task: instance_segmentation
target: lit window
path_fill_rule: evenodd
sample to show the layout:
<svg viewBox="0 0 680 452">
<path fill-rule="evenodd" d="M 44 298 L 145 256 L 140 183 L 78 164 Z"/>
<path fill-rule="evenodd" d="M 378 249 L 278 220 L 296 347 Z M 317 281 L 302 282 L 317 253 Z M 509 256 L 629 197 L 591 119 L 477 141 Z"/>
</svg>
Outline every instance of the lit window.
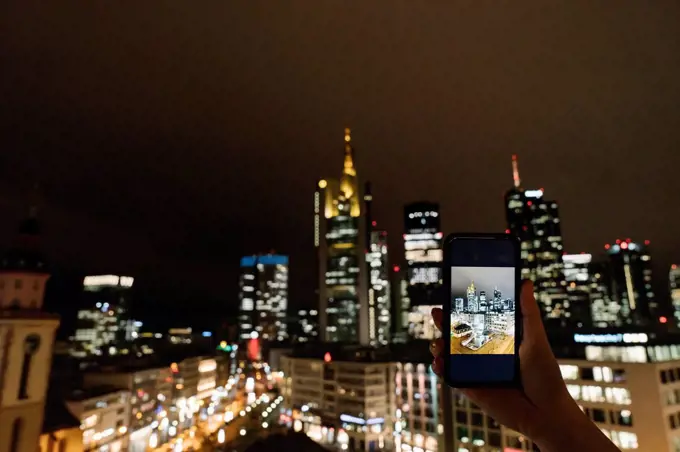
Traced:
<svg viewBox="0 0 680 452">
<path fill-rule="evenodd" d="M 578 366 L 572 365 L 559 365 L 562 376 L 564 380 L 577 380 L 578 378 L 578 374 L 579 369 Z"/>
</svg>

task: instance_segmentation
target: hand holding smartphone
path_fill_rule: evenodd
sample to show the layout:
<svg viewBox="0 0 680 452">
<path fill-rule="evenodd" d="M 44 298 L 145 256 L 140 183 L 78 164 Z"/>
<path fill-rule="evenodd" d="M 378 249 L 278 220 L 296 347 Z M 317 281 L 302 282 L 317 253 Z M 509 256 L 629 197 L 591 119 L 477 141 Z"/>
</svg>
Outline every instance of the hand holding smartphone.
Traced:
<svg viewBox="0 0 680 452">
<path fill-rule="evenodd" d="M 490 387 L 521 387 L 519 349 L 522 337 L 522 320 L 520 299 L 521 279 L 520 247 L 518 239 L 508 234 L 452 234 L 446 238 L 444 245 L 444 283 L 448 293 L 443 305 L 442 331 L 444 342 L 444 380 L 449 386 L 459 388 Z"/>
</svg>

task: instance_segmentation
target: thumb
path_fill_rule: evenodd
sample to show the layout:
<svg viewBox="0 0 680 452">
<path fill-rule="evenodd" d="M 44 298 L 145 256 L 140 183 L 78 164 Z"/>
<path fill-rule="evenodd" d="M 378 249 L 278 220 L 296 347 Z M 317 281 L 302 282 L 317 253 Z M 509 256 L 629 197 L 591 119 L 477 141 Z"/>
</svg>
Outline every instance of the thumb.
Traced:
<svg viewBox="0 0 680 452">
<path fill-rule="evenodd" d="M 541 311 L 534 297 L 534 287 L 532 281 L 526 281 L 522 284 L 520 302 L 522 313 L 523 339 L 532 343 L 536 343 L 542 341 L 547 341 L 547 337 L 545 331 L 542 320 Z"/>
</svg>

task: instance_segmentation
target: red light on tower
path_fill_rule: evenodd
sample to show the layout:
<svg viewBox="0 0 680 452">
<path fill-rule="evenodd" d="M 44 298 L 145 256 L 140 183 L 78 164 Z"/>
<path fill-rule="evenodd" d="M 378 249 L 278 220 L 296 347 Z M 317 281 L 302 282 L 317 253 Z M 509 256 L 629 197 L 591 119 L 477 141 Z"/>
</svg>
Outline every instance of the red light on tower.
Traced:
<svg viewBox="0 0 680 452">
<path fill-rule="evenodd" d="M 372 222 L 372 226 L 375 227 L 377 226 L 377 221 L 373 220 Z"/>
<path fill-rule="evenodd" d="M 663 316 L 662 316 L 660 317 L 659 318 L 659 322 L 662 324 L 666 324 L 668 320 L 667 321 L 667 317 Z"/>
<path fill-rule="evenodd" d="M 627 243 L 631 243 L 631 239 L 629 238 L 627 238 L 626 241 Z"/>
<path fill-rule="evenodd" d="M 615 243 L 618 244 L 622 243 L 621 242 L 620 238 L 619 240 L 618 238 Z"/>
<path fill-rule="evenodd" d="M 331 354 L 328 352 L 326 352 L 324 356 L 324 360 L 326 363 L 330 363 L 332 360 Z"/>
<path fill-rule="evenodd" d="M 505 232 L 506 234 L 510 234 L 511 233 L 510 229 L 506 229 Z"/>
<path fill-rule="evenodd" d="M 400 267 L 396 265 L 393 267 L 393 271 L 395 272 L 399 272 L 400 271 Z"/>
<path fill-rule="evenodd" d="M 609 244 L 605 244 L 604 247 L 606 250 L 609 250 L 611 246 Z"/>
<path fill-rule="evenodd" d="M 628 247 L 628 243 L 626 242 L 624 242 L 620 244 L 622 250 L 623 249 L 627 249 Z"/>
<path fill-rule="evenodd" d="M 531 201 L 527 201 L 527 205 L 530 206 L 532 206 L 533 202 Z"/>
<path fill-rule="evenodd" d="M 671 267 L 671 269 L 675 270 L 678 267 L 677 264 L 673 264 Z"/>
<path fill-rule="evenodd" d="M 646 245 L 650 245 L 650 240 L 645 240 L 644 243 Z"/>
</svg>

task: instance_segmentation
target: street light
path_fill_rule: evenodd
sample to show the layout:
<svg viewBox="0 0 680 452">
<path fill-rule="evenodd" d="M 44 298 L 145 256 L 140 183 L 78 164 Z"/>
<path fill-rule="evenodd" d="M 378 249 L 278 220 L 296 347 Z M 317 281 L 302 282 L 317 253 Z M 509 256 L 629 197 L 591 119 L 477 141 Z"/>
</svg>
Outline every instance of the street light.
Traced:
<svg viewBox="0 0 680 452">
<path fill-rule="evenodd" d="M 241 429 L 240 431 L 240 435 L 243 436 L 245 436 L 247 432 L 246 431 L 245 429 Z"/>
<path fill-rule="evenodd" d="M 225 441 L 225 433 L 223 429 L 220 429 L 218 432 L 217 439 L 219 444 L 223 444 Z"/>
</svg>

